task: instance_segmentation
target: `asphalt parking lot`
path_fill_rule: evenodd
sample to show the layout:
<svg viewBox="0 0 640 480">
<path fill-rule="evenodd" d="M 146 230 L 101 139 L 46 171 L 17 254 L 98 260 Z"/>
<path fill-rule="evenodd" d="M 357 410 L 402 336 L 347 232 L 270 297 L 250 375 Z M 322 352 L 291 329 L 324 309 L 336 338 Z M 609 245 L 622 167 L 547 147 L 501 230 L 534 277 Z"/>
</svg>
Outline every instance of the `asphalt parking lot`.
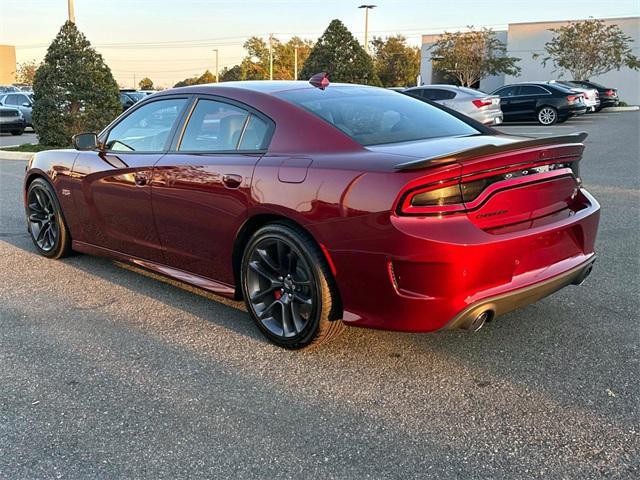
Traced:
<svg viewBox="0 0 640 480">
<path fill-rule="evenodd" d="M 22 134 L 24 135 L 16 136 L 12 135 L 9 133 L 0 133 L 0 147 L 16 146 L 21 145 L 27 143 L 38 143 L 37 137 L 35 133 L 32 129 L 29 129 Z"/>
<path fill-rule="evenodd" d="M 312 352 L 297 353 L 280 350 L 263 341 L 247 315 L 232 304 L 222 303 L 124 268 L 108 260 L 82 255 L 55 262 L 37 256 L 25 229 L 20 197 L 25 162 L 0 160 L 0 474 L 0 478 L 327 478 L 550 479 L 638 478 L 640 471 L 639 383 L 640 233 L 639 112 L 613 112 L 586 116 L 552 127 L 523 124 L 500 127 L 505 132 L 534 136 L 589 131 L 582 172 L 585 185 L 603 204 L 598 245 L 599 259 L 591 277 L 581 287 L 569 287 L 539 303 L 497 319 L 476 334 L 415 335 L 350 328 L 333 343 Z"/>
</svg>

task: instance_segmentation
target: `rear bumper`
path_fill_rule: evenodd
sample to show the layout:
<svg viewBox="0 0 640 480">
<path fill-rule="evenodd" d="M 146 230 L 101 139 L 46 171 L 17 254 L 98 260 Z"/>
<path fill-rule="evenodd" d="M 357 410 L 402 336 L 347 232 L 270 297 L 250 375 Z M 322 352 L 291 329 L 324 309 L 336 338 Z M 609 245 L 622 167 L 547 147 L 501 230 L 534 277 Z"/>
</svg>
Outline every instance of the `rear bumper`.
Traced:
<svg viewBox="0 0 640 480">
<path fill-rule="evenodd" d="M 608 107 L 617 106 L 619 103 L 619 99 L 616 97 L 602 97 L 601 95 L 600 100 L 600 107 Z"/>
<path fill-rule="evenodd" d="M 18 131 L 26 128 L 26 123 L 24 119 L 18 118 L 17 119 L 8 121 L 0 121 L 0 131 L 5 132 Z"/>
<path fill-rule="evenodd" d="M 464 215 L 438 217 L 391 217 L 389 229 L 382 226 L 381 220 L 363 219 L 363 224 L 350 226 L 354 239 L 331 247 L 330 254 L 337 271 L 336 278 L 342 299 L 345 321 L 355 326 L 414 332 L 428 332 L 444 329 L 467 328 L 478 314 L 485 310 L 499 315 L 536 301 L 567 285 L 581 281 L 595 259 L 594 246 L 598 227 L 600 208 L 596 200 L 585 190 L 580 190 L 581 209 L 545 222 L 532 221 L 530 227 L 497 234 L 480 229 Z M 376 225 L 376 231 L 369 232 L 369 225 Z"/>
<path fill-rule="evenodd" d="M 477 121 L 486 125 L 498 125 L 503 123 L 503 113 L 500 109 L 491 110 L 474 112 L 470 117 Z"/>
<path fill-rule="evenodd" d="M 536 283 L 532 285 L 493 297 L 481 300 L 469 306 L 449 321 L 441 330 L 451 330 L 460 329 L 471 330 L 476 320 L 482 313 L 490 312 L 490 317 L 501 315 L 536 302 L 569 285 L 580 285 L 591 272 L 595 259 L 595 254 L 588 260 L 577 266 L 552 278 Z"/>
</svg>

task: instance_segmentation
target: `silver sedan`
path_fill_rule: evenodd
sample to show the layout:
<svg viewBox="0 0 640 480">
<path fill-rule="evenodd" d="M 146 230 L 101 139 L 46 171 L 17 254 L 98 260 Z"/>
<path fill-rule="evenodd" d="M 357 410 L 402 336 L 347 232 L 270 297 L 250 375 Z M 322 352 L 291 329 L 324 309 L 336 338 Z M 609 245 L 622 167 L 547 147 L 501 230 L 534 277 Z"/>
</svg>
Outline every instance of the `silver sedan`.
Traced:
<svg viewBox="0 0 640 480">
<path fill-rule="evenodd" d="M 500 107 L 500 97 L 489 95 L 483 92 L 469 88 L 451 85 L 424 85 L 422 86 L 409 88 L 403 91 L 403 93 L 423 99 L 431 100 L 467 115 L 477 121 L 487 125 L 497 125 L 502 123 L 503 119 L 503 114 Z"/>
</svg>

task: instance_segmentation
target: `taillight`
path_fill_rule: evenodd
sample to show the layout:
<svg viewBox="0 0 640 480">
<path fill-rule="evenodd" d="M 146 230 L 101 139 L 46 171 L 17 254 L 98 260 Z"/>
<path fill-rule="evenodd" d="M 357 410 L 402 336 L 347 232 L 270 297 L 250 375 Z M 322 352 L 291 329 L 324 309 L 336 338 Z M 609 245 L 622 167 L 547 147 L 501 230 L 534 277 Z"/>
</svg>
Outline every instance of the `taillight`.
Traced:
<svg viewBox="0 0 640 480">
<path fill-rule="evenodd" d="M 568 103 L 573 103 L 577 101 L 581 98 L 581 95 L 571 95 L 567 96 Z"/>
<path fill-rule="evenodd" d="M 610 89 L 605 92 L 605 95 L 609 96 L 613 96 L 615 95 L 615 91 L 611 89 Z"/>
<path fill-rule="evenodd" d="M 476 99 L 471 102 L 478 108 L 482 108 L 480 107 L 488 106 L 492 104 L 492 101 L 487 99 Z"/>
<path fill-rule="evenodd" d="M 466 204 L 474 201 L 490 186 L 499 182 L 535 176 L 537 174 L 549 174 L 552 170 L 571 169 L 578 185 L 582 185 L 579 173 L 579 160 L 563 163 L 557 163 L 526 167 L 512 167 L 499 174 L 481 173 L 468 181 L 451 180 L 434 183 L 411 189 L 403 194 L 398 206 L 398 213 L 408 215 L 443 215 L 462 212 L 466 212 Z M 481 179 L 476 177 L 482 175 Z"/>
</svg>

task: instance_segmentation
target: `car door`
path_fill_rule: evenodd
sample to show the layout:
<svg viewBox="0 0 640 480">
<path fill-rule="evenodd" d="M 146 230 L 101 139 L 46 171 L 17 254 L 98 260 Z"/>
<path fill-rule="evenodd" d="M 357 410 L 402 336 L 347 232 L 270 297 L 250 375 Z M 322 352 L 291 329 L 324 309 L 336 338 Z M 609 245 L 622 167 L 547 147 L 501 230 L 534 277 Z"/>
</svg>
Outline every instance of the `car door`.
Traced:
<svg viewBox="0 0 640 480">
<path fill-rule="evenodd" d="M 534 85 L 520 85 L 517 95 L 512 98 L 511 103 L 514 113 L 518 118 L 527 119 L 536 117 L 536 112 L 539 98 L 550 94 L 546 90 L 541 87 Z"/>
<path fill-rule="evenodd" d="M 152 191 L 153 207 L 158 231 L 168 266 L 232 285 L 233 277 L 231 257 L 236 233 L 247 217 L 247 210 L 251 202 L 251 184 L 254 167 L 266 149 L 274 127 L 273 122 L 258 112 L 245 106 L 220 97 L 200 96 L 194 102 L 181 136 L 175 140 L 172 150 L 157 163 L 153 174 Z"/>
<path fill-rule="evenodd" d="M 493 95 L 499 95 L 501 100 L 500 106 L 505 120 L 515 119 L 517 115 L 515 109 L 516 107 L 513 103 L 513 101 L 516 96 L 519 86 L 506 86 L 494 92 Z"/>
<path fill-rule="evenodd" d="M 180 119 L 190 99 L 187 95 L 182 97 L 161 97 L 131 109 L 99 138 L 104 148 L 99 151 L 79 152 L 73 168 L 73 176 L 78 180 L 79 191 L 73 192 L 84 238 L 87 243 L 135 257 L 161 263 L 165 263 L 152 212 L 150 183 L 154 164 L 164 156 L 170 144 Z"/>
</svg>

